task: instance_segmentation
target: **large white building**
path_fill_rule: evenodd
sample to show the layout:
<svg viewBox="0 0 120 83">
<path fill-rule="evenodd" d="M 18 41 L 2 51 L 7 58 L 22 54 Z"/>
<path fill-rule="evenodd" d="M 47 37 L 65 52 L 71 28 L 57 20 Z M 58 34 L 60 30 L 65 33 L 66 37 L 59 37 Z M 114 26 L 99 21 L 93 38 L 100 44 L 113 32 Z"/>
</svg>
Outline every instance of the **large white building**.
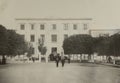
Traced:
<svg viewBox="0 0 120 83">
<path fill-rule="evenodd" d="M 117 33 L 120 33 L 120 29 L 90 29 L 90 31 L 89 31 L 91 36 L 94 37 L 105 36 L 109 36 L 113 35 Z"/>
<path fill-rule="evenodd" d="M 38 50 L 38 41 L 40 38 L 43 42 L 44 40 L 44 44 L 47 48 L 47 51 L 46 56 L 47 58 L 49 54 L 55 51 L 58 53 L 64 52 L 62 47 L 64 39 L 72 35 L 79 34 L 89 34 L 89 30 L 92 25 L 91 26 L 92 22 L 92 19 L 90 18 L 82 18 L 78 19 L 74 18 L 16 18 L 15 20 L 17 25 L 16 26 L 16 32 L 24 36 L 25 40 L 30 43 L 33 47 L 33 56 L 38 56 L 40 54 Z"/>
</svg>

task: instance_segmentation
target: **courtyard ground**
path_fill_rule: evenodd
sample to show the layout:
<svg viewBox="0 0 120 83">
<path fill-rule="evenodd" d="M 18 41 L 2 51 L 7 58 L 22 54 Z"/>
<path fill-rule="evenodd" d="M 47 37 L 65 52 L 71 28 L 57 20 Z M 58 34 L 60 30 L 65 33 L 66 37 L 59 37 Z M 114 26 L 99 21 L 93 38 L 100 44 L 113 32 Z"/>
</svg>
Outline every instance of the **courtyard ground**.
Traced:
<svg viewBox="0 0 120 83">
<path fill-rule="evenodd" d="M 13 63 L 15 64 L 0 65 L 0 83 L 120 83 L 120 68 L 118 68 L 110 66 L 94 64 L 86 63 L 73 63 L 69 64 L 67 63 L 66 62 L 65 67 L 61 67 L 61 63 L 58 68 L 55 65 L 55 63 Z"/>
</svg>

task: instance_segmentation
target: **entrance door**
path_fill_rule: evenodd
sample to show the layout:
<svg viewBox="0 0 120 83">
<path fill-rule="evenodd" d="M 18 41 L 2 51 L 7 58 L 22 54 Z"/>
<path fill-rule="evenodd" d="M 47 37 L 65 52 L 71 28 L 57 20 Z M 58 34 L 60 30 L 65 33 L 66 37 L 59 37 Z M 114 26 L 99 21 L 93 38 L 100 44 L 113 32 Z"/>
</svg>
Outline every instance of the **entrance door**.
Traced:
<svg viewBox="0 0 120 83">
<path fill-rule="evenodd" d="M 57 47 L 52 47 L 51 52 L 52 53 L 56 52 L 57 54 Z"/>
</svg>

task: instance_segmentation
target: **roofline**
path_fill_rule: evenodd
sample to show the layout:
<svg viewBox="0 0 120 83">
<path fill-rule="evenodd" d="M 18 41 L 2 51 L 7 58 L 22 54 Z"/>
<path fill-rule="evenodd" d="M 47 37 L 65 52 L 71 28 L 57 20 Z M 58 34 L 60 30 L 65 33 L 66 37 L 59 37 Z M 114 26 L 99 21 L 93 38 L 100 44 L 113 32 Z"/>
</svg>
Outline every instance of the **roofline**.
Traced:
<svg viewBox="0 0 120 83">
<path fill-rule="evenodd" d="M 90 31 L 107 31 L 110 30 L 108 31 L 116 30 L 120 30 L 120 29 L 90 29 Z"/>
<path fill-rule="evenodd" d="M 92 18 L 15 18 L 15 20 L 45 20 L 49 21 L 56 20 L 92 20 Z"/>
</svg>

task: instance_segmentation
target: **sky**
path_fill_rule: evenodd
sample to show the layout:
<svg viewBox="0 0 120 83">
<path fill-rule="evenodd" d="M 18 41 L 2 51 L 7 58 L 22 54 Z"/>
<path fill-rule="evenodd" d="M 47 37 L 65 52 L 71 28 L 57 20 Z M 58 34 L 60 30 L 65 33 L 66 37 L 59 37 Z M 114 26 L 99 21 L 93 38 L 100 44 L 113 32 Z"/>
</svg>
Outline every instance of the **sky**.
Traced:
<svg viewBox="0 0 120 83">
<path fill-rule="evenodd" d="M 0 0 L 0 24 L 4 25 L 6 28 L 10 29 L 14 29 L 15 27 L 15 18 L 92 18 L 93 20 L 93 24 L 92 28 L 103 28 L 112 29 L 116 28 L 120 29 L 120 0 Z"/>
</svg>

